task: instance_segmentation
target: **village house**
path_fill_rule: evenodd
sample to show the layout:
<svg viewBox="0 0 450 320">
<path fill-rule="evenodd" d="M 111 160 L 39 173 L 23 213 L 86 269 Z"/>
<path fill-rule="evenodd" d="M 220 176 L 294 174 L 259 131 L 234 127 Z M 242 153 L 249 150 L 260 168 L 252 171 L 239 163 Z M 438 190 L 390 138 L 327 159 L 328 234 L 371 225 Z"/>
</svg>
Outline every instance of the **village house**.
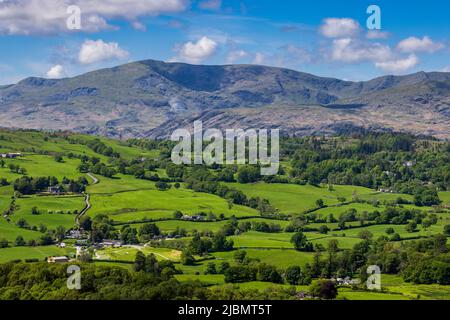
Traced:
<svg viewBox="0 0 450 320">
<path fill-rule="evenodd" d="M 381 188 L 377 191 L 383 193 L 394 193 L 394 191 L 390 189 L 385 189 Z"/>
<path fill-rule="evenodd" d="M 82 239 L 83 237 L 83 235 L 81 231 L 79 230 L 71 230 L 67 233 L 66 237 L 70 239 Z"/>
<path fill-rule="evenodd" d="M 345 277 L 347 278 L 343 278 L 331 279 L 331 281 L 332 281 L 339 285 L 344 285 L 348 286 L 361 284 L 359 279 L 352 279 L 349 277 Z"/>
<path fill-rule="evenodd" d="M 88 243 L 88 239 L 80 239 L 82 240 L 77 240 L 75 244 L 75 246 L 86 246 Z"/>
<path fill-rule="evenodd" d="M 61 186 L 51 186 L 53 187 L 48 187 L 48 193 L 54 194 L 58 194 L 62 193 L 63 190 Z"/>
<path fill-rule="evenodd" d="M 204 220 L 204 217 L 199 215 L 192 216 L 186 215 L 185 214 L 182 218 L 182 220 L 189 221 L 200 221 Z"/>
<path fill-rule="evenodd" d="M 48 257 L 47 260 L 48 263 L 65 263 L 69 262 L 69 258 L 65 256 L 62 256 L 58 257 Z"/>
<path fill-rule="evenodd" d="M 1 159 L 2 158 L 6 158 L 13 159 L 19 157 L 23 156 L 22 155 L 21 153 L 4 153 L 0 154 Z"/>
<path fill-rule="evenodd" d="M 123 246 L 123 241 L 117 240 L 105 240 L 99 244 L 101 245 L 99 246 L 103 247 L 118 248 Z"/>
</svg>

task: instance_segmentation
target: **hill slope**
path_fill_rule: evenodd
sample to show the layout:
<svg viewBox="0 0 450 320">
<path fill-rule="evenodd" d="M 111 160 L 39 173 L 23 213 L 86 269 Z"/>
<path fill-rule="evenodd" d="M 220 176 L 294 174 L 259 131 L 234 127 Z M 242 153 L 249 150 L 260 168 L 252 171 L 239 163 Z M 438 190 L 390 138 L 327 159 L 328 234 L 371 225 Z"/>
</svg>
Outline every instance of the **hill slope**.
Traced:
<svg viewBox="0 0 450 320">
<path fill-rule="evenodd" d="M 120 137 L 134 137 L 138 136 L 165 137 L 181 125 L 190 125 L 196 118 L 204 119 L 206 126 L 252 128 L 277 127 L 289 133 L 298 135 L 307 134 L 331 133 L 357 127 L 406 131 L 445 138 L 450 137 L 450 73 L 419 73 L 406 76 L 387 76 L 364 82 L 352 82 L 320 77 L 287 69 L 250 65 L 205 66 L 147 60 L 92 72 L 71 78 L 57 80 L 37 78 L 28 78 L 14 85 L 0 87 L 0 126 L 45 129 L 69 129 L 74 131 Z"/>
</svg>

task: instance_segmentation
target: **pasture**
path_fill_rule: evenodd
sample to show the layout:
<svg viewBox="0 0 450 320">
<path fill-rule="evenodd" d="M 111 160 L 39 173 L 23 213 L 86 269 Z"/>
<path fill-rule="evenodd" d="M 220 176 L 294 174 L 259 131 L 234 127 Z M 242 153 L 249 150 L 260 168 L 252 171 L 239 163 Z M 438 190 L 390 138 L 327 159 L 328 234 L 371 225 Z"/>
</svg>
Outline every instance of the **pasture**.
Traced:
<svg viewBox="0 0 450 320">
<path fill-rule="evenodd" d="M 353 186 L 340 186 L 334 185 L 331 191 L 326 187 L 320 187 L 309 185 L 277 184 L 270 184 L 262 183 L 248 184 L 230 183 L 228 185 L 240 190 L 250 197 L 258 197 L 266 199 L 282 213 L 289 214 L 297 214 L 317 207 L 315 200 L 322 199 L 325 205 L 337 205 L 339 202 L 338 198 L 343 197 L 347 200 L 351 200 L 353 195 L 373 194 L 373 190 L 361 187 Z"/>
<path fill-rule="evenodd" d="M 63 226 L 67 229 L 74 227 L 76 215 L 73 213 L 76 211 L 80 212 L 85 207 L 84 196 L 29 196 L 25 197 L 17 198 L 16 204 L 17 208 L 11 218 L 15 222 L 22 218 L 26 220 L 30 226 L 38 226 L 42 224 L 46 226 L 50 229 L 54 229 L 58 226 Z M 32 208 L 37 207 L 39 214 L 32 214 Z"/>
<path fill-rule="evenodd" d="M 41 261 L 50 256 L 58 256 L 71 255 L 75 254 L 75 250 L 71 248 L 59 248 L 55 246 L 47 246 L 43 247 L 41 246 L 39 247 L 18 247 L 4 248 L 0 249 L 0 263 L 3 263 L 15 260 L 37 259 Z"/>
</svg>

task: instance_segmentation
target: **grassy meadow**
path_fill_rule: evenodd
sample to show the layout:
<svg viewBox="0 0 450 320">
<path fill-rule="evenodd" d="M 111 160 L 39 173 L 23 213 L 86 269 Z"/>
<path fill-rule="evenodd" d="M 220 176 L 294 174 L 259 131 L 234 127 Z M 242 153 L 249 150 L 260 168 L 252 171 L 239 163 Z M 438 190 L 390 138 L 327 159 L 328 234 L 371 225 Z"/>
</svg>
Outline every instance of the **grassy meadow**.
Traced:
<svg viewBox="0 0 450 320">
<path fill-rule="evenodd" d="M 55 246 L 15 246 L 15 239 L 21 235 L 25 241 L 40 239 L 44 234 L 31 229 L 43 225 L 50 231 L 62 226 L 67 230 L 77 228 L 76 216 L 85 206 L 84 194 L 55 195 L 43 194 L 15 196 L 12 183 L 23 175 L 9 171 L 8 165 L 13 164 L 25 168 L 29 177 L 40 177 L 55 176 L 59 179 L 86 177 L 90 183 L 85 191 L 90 197 L 91 207 L 86 214 L 93 219 L 99 215 L 106 215 L 114 222 L 116 230 L 127 224 L 138 230 L 144 225 L 143 221 L 153 219 L 162 233 L 170 233 L 181 227 L 189 234 L 182 241 L 190 241 L 193 232 L 218 232 L 235 217 L 241 222 L 276 224 L 280 226 L 280 232 L 267 233 L 252 230 L 228 236 L 234 243 L 234 250 L 227 252 L 212 252 L 206 257 L 197 257 L 195 265 L 182 265 L 181 260 L 181 251 L 177 249 L 136 245 L 95 250 L 94 263 L 104 266 L 117 266 L 130 269 L 138 251 L 142 251 L 146 255 L 153 253 L 158 260 L 171 260 L 182 273 L 175 276 L 179 281 L 198 280 L 209 286 L 226 286 L 223 275 L 205 274 L 209 262 L 218 265 L 223 262 L 235 264 L 234 255 L 237 250 L 245 250 L 248 257 L 272 265 L 281 270 L 293 265 L 304 266 L 313 262 L 314 252 L 295 251 L 291 239 L 294 233 L 285 231 L 294 218 L 312 210 L 319 219 L 332 215 L 337 219 L 352 208 L 359 213 L 385 210 L 388 202 L 396 201 L 400 197 L 409 201 L 414 200 L 412 195 L 383 193 L 367 188 L 349 185 L 315 186 L 307 184 L 227 183 L 223 184 L 241 191 L 248 197 L 258 197 L 268 200 L 278 213 L 288 215 L 287 219 L 262 217 L 258 210 L 246 206 L 233 204 L 215 194 L 195 192 L 182 183 L 178 189 L 173 187 L 166 191 L 160 191 L 152 181 L 134 178 L 134 175 L 117 173 L 110 178 L 95 174 L 99 181 L 95 184 L 87 175 L 78 171 L 81 156 L 95 157 L 109 166 L 109 158 L 76 141 L 90 141 L 96 137 L 81 135 L 67 137 L 36 132 L 6 132 L 1 133 L 0 152 L 22 152 L 23 156 L 16 159 L 6 159 L 4 168 L 0 168 L 0 179 L 4 178 L 12 184 L 0 187 L 0 239 L 7 239 L 9 247 L 0 249 L 0 263 L 16 260 L 35 259 L 41 260 L 51 255 L 73 255 L 75 251 L 74 242 L 66 241 L 68 248 L 62 249 Z M 402 238 L 396 244 L 443 233 L 445 225 L 450 224 L 450 214 L 447 208 L 450 204 L 450 192 L 439 192 L 443 204 L 436 224 L 424 229 L 420 224 L 415 232 L 408 232 L 404 225 L 362 225 L 357 221 L 348 222 L 346 230 L 340 230 L 337 222 L 307 223 L 311 231 L 303 232 L 312 245 L 321 245 L 326 248 L 330 240 L 337 240 L 339 250 L 351 249 L 362 240 L 360 236 L 361 231 L 369 231 L 374 239 L 387 235 L 386 230 L 391 227 Z M 348 287 L 339 287 L 339 298 L 353 300 L 450 299 L 449 286 L 406 284 L 400 276 L 383 275 L 383 292 L 372 292 L 353 290 Z M 104 144 L 111 147 L 125 159 L 159 159 L 159 150 L 147 150 L 119 141 L 99 138 Z M 181 211 L 185 216 L 202 214 L 217 217 L 215 221 L 202 222 L 186 221 L 174 218 L 174 211 Z M 270 290 L 274 286 L 289 286 L 257 281 L 233 285 L 242 289 Z M 434 212 L 435 208 L 403 205 L 404 208 Z M 158 168 L 150 172 L 162 178 L 168 177 L 164 169 Z M 330 230 L 326 235 L 313 230 L 327 225 Z M 28 228 L 20 228 L 16 223 L 24 218 Z M 55 154 L 63 155 L 63 162 L 55 162 Z M 319 209 L 316 202 L 323 199 L 324 207 Z M 13 211 L 6 215 L 14 198 Z M 290 163 L 284 160 L 283 166 L 289 169 Z M 307 290 L 306 286 L 297 286 L 297 290 Z M 38 214 L 31 214 L 34 207 L 38 209 Z M 366 202 L 354 202 L 355 198 Z M 69 153 L 76 155 L 69 159 Z M 225 219 L 219 220 L 221 214 Z"/>
</svg>

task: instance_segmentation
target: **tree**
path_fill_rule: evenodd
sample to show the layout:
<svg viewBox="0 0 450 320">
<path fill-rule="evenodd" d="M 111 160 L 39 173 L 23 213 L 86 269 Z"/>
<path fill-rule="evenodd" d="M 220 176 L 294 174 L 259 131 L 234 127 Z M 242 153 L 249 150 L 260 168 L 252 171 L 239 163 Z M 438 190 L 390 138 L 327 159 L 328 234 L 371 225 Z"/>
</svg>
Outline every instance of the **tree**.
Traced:
<svg viewBox="0 0 450 320">
<path fill-rule="evenodd" d="M 234 260 L 239 263 L 243 263 L 244 262 L 247 255 L 247 252 L 242 250 L 239 250 L 234 253 Z"/>
<path fill-rule="evenodd" d="M 137 231 L 135 228 L 131 228 L 128 224 L 121 229 L 120 237 L 122 241 L 126 244 L 138 244 Z"/>
<path fill-rule="evenodd" d="M 80 220 L 80 228 L 81 228 L 86 231 L 91 231 L 92 229 L 92 223 L 93 225 L 92 219 L 88 216 L 83 216 Z"/>
<path fill-rule="evenodd" d="M 215 263 L 211 262 L 209 262 L 206 269 L 205 274 L 217 274 L 216 265 Z"/>
<path fill-rule="evenodd" d="M 84 250 L 78 255 L 77 260 L 81 262 L 88 263 L 92 261 L 92 253 L 86 250 Z"/>
<path fill-rule="evenodd" d="M 39 211 L 37 207 L 35 205 L 33 208 L 32 206 L 31 213 L 33 215 L 39 215 Z"/>
<path fill-rule="evenodd" d="M 294 234 L 291 239 L 291 243 L 293 244 L 295 249 L 299 251 L 305 251 L 309 252 L 313 251 L 313 246 L 311 242 L 308 242 L 306 237 L 302 232 L 298 232 Z"/>
<path fill-rule="evenodd" d="M 167 183 L 162 181 L 159 181 L 155 183 L 155 187 L 160 191 L 166 191 L 170 189 L 171 187 L 171 185 Z"/>
<path fill-rule="evenodd" d="M 152 253 L 145 258 L 145 263 L 144 270 L 146 273 L 150 273 L 156 275 L 154 276 L 159 276 L 161 270 L 159 266 L 158 262 L 155 255 Z"/>
<path fill-rule="evenodd" d="M 267 282 L 278 283 L 282 283 L 282 278 L 275 266 L 266 264 L 267 263 L 259 263 L 257 267 L 257 273 L 256 278 L 258 281 Z"/>
<path fill-rule="evenodd" d="M 298 266 L 291 266 L 287 268 L 285 274 L 286 281 L 291 285 L 298 285 L 300 281 L 302 275 L 301 268 Z"/>
<path fill-rule="evenodd" d="M 39 232 L 44 233 L 46 233 L 47 229 L 47 226 L 41 223 L 38 228 Z"/>
<path fill-rule="evenodd" d="M 195 264 L 195 259 L 191 253 L 189 251 L 185 250 L 183 250 L 180 259 L 180 261 L 182 265 L 186 265 L 191 266 Z"/>
<path fill-rule="evenodd" d="M 177 210 L 173 213 L 173 218 L 176 219 L 181 219 L 183 217 L 183 213 L 181 211 Z"/>
<path fill-rule="evenodd" d="M 399 241 L 401 240 L 401 236 L 397 233 L 396 233 L 392 234 L 392 235 L 390 239 L 392 241 Z"/>
<path fill-rule="evenodd" d="M 0 248 L 6 248 L 10 245 L 9 244 L 8 240 L 7 240 L 3 238 L 4 239 L 0 239 Z"/>
<path fill-rule="evenodd" d="M 25 246 L 26 244 L 25 240 L 24 239 L 21 235 L 20 235 L 16 237 L 15 242 L 15 246 Z"/>
<path fill-rule="evenodd" d="M 156 236 L 159 236 L 161 232 L 157 225 L 153 223 L 146 223 L 148 224 L 144 224 L 139 230 L 139 238 L 142 242 L 146 242 L 152 239 Z"/>
<path fill-rule="evenodd" d="M 64 227 L 62 226 L 58 226 L 55 230 L 55 237 L 60 241 L 64 240 L 65 238 L 66 231 Z"/>
<path fill-rule="evenodd" d="M 422 187 L 417 189 L 415 194 L 414 197 L 414 204 L 417 206 L 428 206 L 437 205 L 441 203 L 441 200 L 440 200 L 437 192 L 435 188 Z"/>
<path fill-rule="evenodd" d="M 338 293 L 335 285 L 333 281 L 327 280 L 318 280 L 318 281 L 312 284 L 309 289 L 310 294 L 315 297 L 328 300 L 335 299 Z"/>
<path fill-rule="evenodd" d="M 43 246 L 49 245 L 53 244 L 53 237 L 51 235 L 47 233 L 48 234 L 46 234 L 42 236 L 41 237 L 39 241 L 39 244 Z"/>
<path fill-rule="evenodd" d="M 232 266 L 228 267 L 224 273 L 225 277 L 225 282 L 228 283 L 235 283 L 246 282 L 255 281 L 256 279 L 256 269 L 252 268 L 247 265 L 241 265 L 237 266 Z"/>
<path fill-rule="evenodd" d="M 444 235 L 448 236 L 449 238 L 450 234 L 450 225 L 445 225 L 444 228 Z"/>
<path fill-rule="evenodd" d="M 373 234 L 368 230 L 363 230 L 358 233 L 358 237 L 364 240 L 369 240 L 373 238 Z"/>
<path fill-rule="evenodd" d="M 421 224 L 424 229 L 428 229 L 432 224 L 431 220 L 429 219 L 423 219 Z"/>
<path fill-rule="evenodd" d="M 2 159 L 0 159 L 0 167 L 3 168 L 5 167 L 5 161 Z"/>
<path fill-rule="evenodd" d="M 327 234 L 330 230 L 327 225 L 323 225 L 319 227 L 318 232 L 322 234 Z"/>
<path fill-rule="evenodd" d="M 19 228 L 24 228 L 28 226 L 28 225 L 27 221 L 23 218 L 20 218 L 16 223 Z"/>
<path fill-rule="evenodd" d="M 395 232 L 394 228 L 390 227 L 388 227 L 385 232 L 389 235 L 391 235 L 395 233 Z"/>
<path fill-rule="evenodd" d="M 136 254 L 134 264 L 134 271 L 139 272 L 139 271 L 143 271 L 145 266 L 146 258 L 144 254 L 140 251 L 139 250 Z"/>
<path fill-rule="evenodd" d="M 229 267 L 230 269 L 230 264 L 227 262 L 221 262 L 219 266 L 219 268 L 218 273 L 220 274 L 224 274 Z"/>
<path fill-rule="evenodd" d="M 413 221 L 409 222 L 405 227 L 406 231 L 410 233 L 412 233 L 416 231 L 417 229 L 417 223 Z"/>
<path fill-rule="evenodd" d="M 315 203 L 318 208 L 323 208 L 324 206 L 324 201 L 321 199 L 317 199 Z"/>
<path fill-rule="evenodd" d="M 227 240 L 224 234 L 220 233 L 218 233 L 213 236 L 212 241 L 212 249 L 214 252 L 229 251 L 233 249 L 234 244 L 233 240 Z"/>
<path fill-rule="evenodd" d="M 241 166 L 238 170 L 237 176 L 237 180 L 239 183 L 243 183 L 243 184 L 256 182 L 261 178 L 260 171 L 257 167 L 253 166 Z"/>
</svg>

